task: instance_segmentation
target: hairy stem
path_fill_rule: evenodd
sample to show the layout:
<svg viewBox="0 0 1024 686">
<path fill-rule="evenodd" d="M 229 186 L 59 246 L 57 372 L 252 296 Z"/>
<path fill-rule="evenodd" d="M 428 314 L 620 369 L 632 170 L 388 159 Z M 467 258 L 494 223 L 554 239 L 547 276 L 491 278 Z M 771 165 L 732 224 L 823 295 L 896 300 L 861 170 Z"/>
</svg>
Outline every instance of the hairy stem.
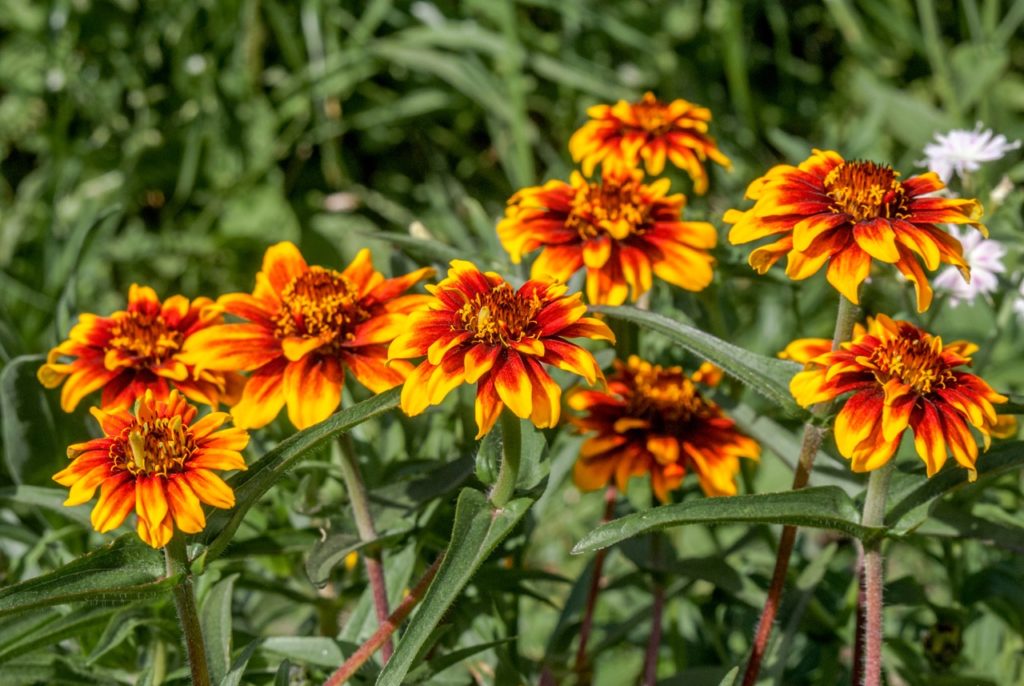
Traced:
<svg viewBox="0 0 1024 686">
<path fill-rule="evenodd" d="M 210 686 L 211 682 L 209 674 L 206 649 L 193 589 L 189 572 L 189 564 L 184 542 L 179 536 L 175 534 L 164 548 L 167 577 L 181 575 L 181 580 L 172 590 L 186 646 L 191 677 L 193 686 Z"/>
<path fill-rule="evenodd" d="M 884 573 L 881 547 L 882 539 L 876 538 L 864 542 L 864 567 L 863 572 L 865 597 L 863 682 L 864 686 L 882 686 L 883 604 Z M 868 527 L 880 527 L 884 524 L 885 503 L 894 462 L 891 460 L 883 466 L 871 472 L 867 489 L 861 523 Z"/>
<path fill-rule="evenodd" d="M 352 510 L 360 540 L 364 542 L 375 541 L 378 537 L 370 509 L 366 488 L 359 469 L 354 445 L 351 436 L 346 433 L 339 438 L 342 476 L 352 506 Z M 378 624 L 381 627 L 387 620 L 390 613 L 381 552 L 371 546 L 365 548 L 362 555 L 371 587 Z M 382 646 L 382 661 L 387 662 L 393 651 L 392 643 L 389 637 Z"/>
<path fill-rule="evenodd" d="M 490 496 L 490 501 L 495 508 L 503 508 L 512 498 L 518 478 L 521 458 L 521 425 L 518 417 L 506 408 L 502 412 L 500 416 L 500 423 L 502 434 L 502 458 L 497 479 Z"/>
<path fill-rule="evenodd" d="M 754 686 L 758 679 L 761 666 L 773 628 L 783 592 L 791 554 L 795 543 L 797 529 L 793 526 L 784 526 L 780 539 L 773 574 L 765 604 L 758 624 L 742 684 L 746 686 Z M 817 453 L 826 434 L 826 430 L 808 421 L 804 427 L 801 449 L 794 475 L 792 490 L 802 489 L 807 485 Z M 859 308 L 844 296 L 840 294 L 833 338 L 832 349 L 837 350 L 840 344 L 850 339 L 855 323 L 859 316 Z M 818 418 L 828 415 L 832 408 L 832 403 L 822 403 L 812 407 L 812 413 Z"/>
<path fill-rule="evenodd" d="M 604 548 L 598 551 L 595 555 L 585 609 L 579 633 L 579 642 L 574 669 L 580 681 L 583 682 L 583 675 L 587 670 L 588 662 L 586 652 L 587 644 L 592 630 L 594 613 L 599 592 L 604 563 L 608 549 Z M 605 508 L 601 524 L 605 523 L 611 520 L 614 515 L 615 506 L 617 498 L 617 488 L 613 485 L 609 485 L 605 492 Z M 589 678 L 585 681 L 589 682 Z"/>
<path fill-rule="evenodd" d="M 391 615 L 386 619 L 372 636 L 364 643 L 324 682 L 324 686 L 341 686 L 361 668 L 383 644 L 387 643 L 398 627 L 408 616 L 426 592 L 435 576 L 444 557 L 443 554 L 432 564 Z"/>
</svg>

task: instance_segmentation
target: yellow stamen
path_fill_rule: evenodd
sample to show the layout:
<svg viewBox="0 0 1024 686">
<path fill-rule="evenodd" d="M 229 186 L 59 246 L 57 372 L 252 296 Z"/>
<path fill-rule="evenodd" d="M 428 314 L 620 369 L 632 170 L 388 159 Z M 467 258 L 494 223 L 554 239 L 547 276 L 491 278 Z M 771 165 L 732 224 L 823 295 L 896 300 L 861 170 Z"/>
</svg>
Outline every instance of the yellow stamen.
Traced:
<svg viewBox="0 0 1024 686">
<path fill-rule="evenodd" d="M 856 222 L 879 218 L 903 218 L 907 216 L 905 192 L 896 172 L 891 167 L 867 161 L 850 161 L 838 165 L 827 174 L 824 180 L 825 192 L 833 202 L 831 208 L 834 213 L 846 213 Z"/>
</svg>

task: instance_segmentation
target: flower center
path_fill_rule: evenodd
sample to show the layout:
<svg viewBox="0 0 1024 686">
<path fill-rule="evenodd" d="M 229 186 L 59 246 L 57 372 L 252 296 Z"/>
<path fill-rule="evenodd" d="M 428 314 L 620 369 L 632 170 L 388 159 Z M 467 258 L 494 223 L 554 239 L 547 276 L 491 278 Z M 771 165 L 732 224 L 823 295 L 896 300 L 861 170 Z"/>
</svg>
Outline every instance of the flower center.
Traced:
<svg viewBox="0 0 1024 686">
<path fill-rule="evenodd" d="M 905 337 L 888 342 L 874 351 L 871 356 L 871 361 L 879 370 L 876 376 L 881 384 L 895 377 L 913 389 L 919 395 L 929 394 L 933 389 L 943 388 L 954 379 L 953 373 L 941 359 L 941 348 L 936 346 L 927 339 Z"/>
<path fill-rule="evenodd" d="M 629 365 L 634 391 L 629 400 L 628 413 L 651 420 L 653 428 L 671 430 L 695 417 L 707 416 L 710 407 L 700 394 L 694 383 L 682 373 L 679 367 L 666 369 L 658 365 L 643 362 Z"/>
<path fill-rule="evenodd" d="M 673 128 L 674 120 L 666 119 L 667 108 L 648 93 L 640 102 L 633 105 L 633 114 L 640 128 L 653 136 L 663 136 Z"/>
<path fill-rule="evenodd" d="M 631 179 L 620 182 L 606 178 L 603 182 L 590 184 L 586 187 L 577 189 L 566 224 L 568 228 L 576 230 L 581 239 L 587 240 L 596 238 L 603 234 L 608 234 L 617 240 L 622 240 L 631 235 L 644 233 L 647 229 L 651 211 L 651 206 L 641 193 L 642 183 Z"/>
<path fill-rule="evenodd" d="M 535 323 L 535 317 L 543 305 L 537 293 L 530 299 L 522 297 L 508 283 L 502 283 L 486 293 L 479 293 L 465 303 L 459 310 L 459 315 L 463 329 L 473 334 L 473 341 L 494 345 L 498 344 L 507 347 L 521 340 L 530 326 Z"/>
<path fill-rule="evenodd" d="M 293 279 L 281 292 L 282 307 L 275 319 L 275 335 L 280 339 L 291 337 L 318 338 L 330 336 L 330 340 L 318 349 L 336 350 L 341 342 L 353 339 L 356 326 L 370 317 L 371 313 L 360 304 L 358 290 L 339 272 L 313 265 L 304 273 Z"/>
<path fill-rule="evenodd" d="M 831 210 L 835 213 L 844 213 L 850 215 L 854 222 L 858 222 L 878 218 L 902 218 L 907 216 L 905 192 L 896 172 L 891 167 L 866 161 L 853 161 L 840 164 L 829 172 L 824 181 L 825 192 L 832 201 Z"/>
<path fill-rule="evenodd" d="M 196 448 L 195 440 L 179 415 L 167 418 L 159 418 L 146 422 L 137 423 L 124 429 L 119 439 L 109 448 L 114 469 L 129 471 L 133 476 L 140 474 L 147 475 L 165 475 L 183 471 L 184 465 Z"/>
<path fill-rule="evenodd" d="M 184 339 L 184 333 L 170 328 L 159 314 L 134 311 L 129 311 L 118 317 L 111 329 L 110 346 L 127 353 L 133 358 L 137 368 L 147 368 L 159 365 L 179 351 Z"/>
</svg>

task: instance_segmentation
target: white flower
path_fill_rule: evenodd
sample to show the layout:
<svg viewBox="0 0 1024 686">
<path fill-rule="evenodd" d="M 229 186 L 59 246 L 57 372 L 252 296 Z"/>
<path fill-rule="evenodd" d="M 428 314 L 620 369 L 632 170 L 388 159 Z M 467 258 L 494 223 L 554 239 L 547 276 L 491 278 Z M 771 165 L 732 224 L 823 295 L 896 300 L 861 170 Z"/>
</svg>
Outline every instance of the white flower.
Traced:
<svg viewBox="0 0 1024 686">
<path fill-rule="evenodd" d="M 946 184 L 950 181 L 954 172 L 963 180 L 966 173 L 979 170 L 981 163 L 999 160 L 1009 151 L 1019 148 L 1022 143 L 1018 140 L 1009 142 L 1003 134 L 995 135 L 991 129 L 982 130 L 982 123 L 978 121 L 974 130 L 954 129 L 945 134 L 935 134 L 935 142 L 925 145 L 924 152 L 926 159 L 917 163 L 937 173 Z"/>
<path fill-rule="evenodd" d="M 971 270 L 971 283 L 965 281 L 957 268 L 951 266 L 944 269 L 934 280 L 934 287 L 949 294 L 949 303 L 953 308 L 962 303 L 972 304 L 979 295 L 984 295 L 994 292 L 998 287 L 998 275 L 1006 271 L 1002 260 L 1006 254 L 1006 248 L 998 241 L 984 238 L 978 230 L 962 230 L 953 225 L 949 225 L 950 234 L 963 245 L 964 258 Z"/>
</svg>

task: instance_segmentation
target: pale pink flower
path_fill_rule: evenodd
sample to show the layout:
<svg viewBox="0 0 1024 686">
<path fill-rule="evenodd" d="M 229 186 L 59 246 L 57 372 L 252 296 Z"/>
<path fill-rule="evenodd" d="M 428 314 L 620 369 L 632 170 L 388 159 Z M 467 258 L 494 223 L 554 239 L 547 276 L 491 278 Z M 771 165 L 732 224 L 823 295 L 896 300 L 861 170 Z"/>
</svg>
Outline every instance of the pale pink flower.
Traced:
<svg viewBox="0 0 1024 686">
<path fill-rule="evenodd" d="M 965 281 L 956 267 L 949 267 L 941 271 L 933 283 L 935 289 L 949 294 L 949 303 L 953 308 L 962 303 L 972 304 L 979 295 L 986 295 L 995 291 L 998 287 L 998 275 L 1005 272 L 1003 260 L 1006 254 L 1006 247 L 998 241 L 984 238 L 978 231 L 965 232 L 950 224 L 947 229 L 963 246 L 964 258 L 971 270 L 971 283 Z"/>
<path fill-rule="evenodd" d="M 982 130 L 982 123 L 978 121 L 974 130 L 956 129 L 943 134 L 935 134 L 935 141 L 923 147 L 926 159 L 917 163 L 937 173 L 944 182 L 948 183 L 955 172 L 962 180 L 967 173 L 977 171 L 983 163 L 1001 159 L 1006 153 L 1020 147 L 1021 142 L 1017 140 L 1010 142 L 1003 134 L 996 134 L 990 129 Z"/>
</svg>

